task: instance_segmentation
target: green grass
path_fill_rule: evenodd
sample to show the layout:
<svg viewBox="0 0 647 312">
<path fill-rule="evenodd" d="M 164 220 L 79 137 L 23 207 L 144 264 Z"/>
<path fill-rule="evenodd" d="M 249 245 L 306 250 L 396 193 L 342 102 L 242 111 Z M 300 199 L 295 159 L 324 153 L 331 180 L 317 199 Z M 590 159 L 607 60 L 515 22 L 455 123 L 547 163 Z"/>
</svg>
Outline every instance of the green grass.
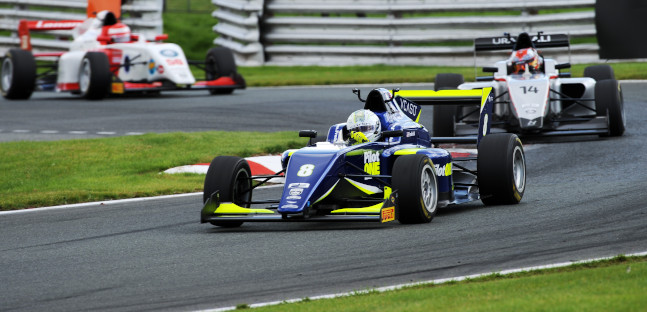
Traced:
<svg viewBox="0 0 647 312">
<path fill-rule="evenodd" d="M 556 269 L 519 273 L 504 276 L 492 275 L 471 280 L 435 285 L 425 285 L 381 293 L 373 292 L 334 299 L 312 300 L 307 299 L 303 302 L 271 306 L 253 309 L 258 312 L 279 311 L 283 312 L 298 311 L 378 311 L 396 312 L 401 311 L 421 312 L 430 311 L 644 311 L 647 306 L 647 257 L 633 257 L 629 258 L 620 256 L 610 260 L 577 265 Z M 248 305 L 240 304 L 242 308 Z"/>
<path fill-rule="evenodd" d="M 203 132 L 199 133 L 178 133 L 156 134 L 99 139 L 75 140 L 51 142 L 9 142 L 0 144 L 0 210 L 6 210 L 113 199 L 202 191 L 204 176 L 193 174 L 159 174 L 170 167 L 198 163 L 209 163 L 216 155 L 237 155 L 242 157 L 259 154 L 280 153 L 287 148 L 304 146 L 305 142 L 292 132 L 265 133 L 233 132 Z"/>
</svg>

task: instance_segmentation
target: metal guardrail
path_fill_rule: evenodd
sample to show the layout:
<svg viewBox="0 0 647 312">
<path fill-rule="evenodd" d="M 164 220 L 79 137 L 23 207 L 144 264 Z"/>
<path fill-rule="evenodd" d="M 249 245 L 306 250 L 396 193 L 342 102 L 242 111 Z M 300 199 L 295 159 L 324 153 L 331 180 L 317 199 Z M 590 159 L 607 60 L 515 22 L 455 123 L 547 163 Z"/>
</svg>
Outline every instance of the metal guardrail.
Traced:
<svg viewBox="0 0 647 312">
<path fill-rule="evenodd" d="M 595 36 L 594 13 L 595 0 L 516 0 L 267 0 L 211 0 L 217 8 L 212 15 L 220 20 L 213 30 L 220 35 L 214 43 L 232 48 L 240 65 L 347 65 L 351 64 L 446 65 L 474 65 L 473 48 L 468 44 L 476 37 L 486 37 L 510 33 L 529 32 L 564 33 L 574 37 L 586 37 Z M 572 63 L 597 62 L 597 44 L 578 44 L 571 47 L 570 51 L 558 50 L 559 54 L 570 53 Z M 478 60 L 484 65 L 503 57 L 501 53 L 485 53 Z M 567 10 L 563 13 L 536 14 L 542 9 L 579 9 Z M 443 12 L 461 12 L 460 16 L 447 17 Z M 481 11 L 493 11 L 487 15 Z"/>
<path fill-rule="evenodd" d="M 0 0 L 0 22 L 0 30 L 12 32 L 10 37 L 0 37 L 0 52 L 4 53 L 7 49 L 19 46 L 19 39 L 17 34 L 18 24 L 21 19 L 34 20 L 82 20 L 86 19 L 87 0 Z M 157 35 L 161 34 L 163 30 L 162 10 L 163 0 L 132 0 L 122 6 L 122 21 L 131 27 L 132 32 L 143 34 L 146 38 L 152 39 Z M 32 45 L 35 50 L 42 51 L 68 49 L 70 42 L 67 38 L 71 38 L 71 31 L 62 30 L 58 31 L 39 32 L 39 34 L 45 34 L 44 38 L 32 38 Z"/>
</svg>

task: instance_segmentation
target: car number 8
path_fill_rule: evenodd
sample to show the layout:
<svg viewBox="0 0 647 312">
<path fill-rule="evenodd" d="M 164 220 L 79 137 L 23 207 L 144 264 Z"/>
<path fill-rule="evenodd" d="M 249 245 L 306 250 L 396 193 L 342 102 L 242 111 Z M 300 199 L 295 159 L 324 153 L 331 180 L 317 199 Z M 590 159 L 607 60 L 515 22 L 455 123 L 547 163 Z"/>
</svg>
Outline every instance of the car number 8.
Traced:
<svg viewBox="0 0 647 312">
<path fill-rule="evenodd" d="M 311 164 L 304 164 L 306 165 L 302 165 L 297 173 L 298 176 L 305 177 L 310 176 L 313 172 L 313 168 L 314 170 L 315 166 Z"/>
</svg>

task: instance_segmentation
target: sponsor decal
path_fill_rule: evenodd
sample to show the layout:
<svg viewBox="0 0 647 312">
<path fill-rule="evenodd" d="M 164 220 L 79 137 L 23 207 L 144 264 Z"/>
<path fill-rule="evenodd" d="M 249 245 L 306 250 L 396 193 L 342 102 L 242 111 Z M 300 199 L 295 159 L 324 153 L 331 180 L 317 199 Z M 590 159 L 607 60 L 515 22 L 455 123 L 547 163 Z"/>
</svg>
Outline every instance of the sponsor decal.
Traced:
<svg viewBox="0 0 647 312">
<path fill-rule="evenodd" d="M 290 204 L 294 204 L 298 203 L 295 201 L 288 201 L 290 200 L 286 201 L 286 203 Z"/>
<path fill-rule="evenodd" d="M 166 61 L 167 65 L 172 66 L 180 66 L 184 65 L 184 64 L 183 60 L 179 58 L 174 58 L 176 59 L 166 59 Z"/>
<path fill-rule="evenodd" d="M 290 183 L 288 186 L 288 188 L 309 188 L 310 184 L 308 183 Z"/>
<path fill-rule="evenodd" d="M 157 68 L 157 71 L 161 74 L 165 73 L 164 72 L 164 68 L 163 65 L 159 65 Z"/>
<path fill-rule="evenodd" d="M 451 163 L 447 163 L 441 167 L 439 164 L 435 164 L 436 175 L 439 176 L 450 176 L 452 173 L 452 165 Z"/>
<path fill-rule="evenodd" d="M 381 221 L 382 223 L 392 221 L 396 220 L 395 219 L 395 207 L 391 206 L 393 207 L 386 207 L 381 209 Z"/>
<path fill-rule="evenodd" d="M 294 209 L 299 207 L 296 205 L 291 204 L 287 204 L 285 205 L 284 205 L 280 208 L 287 209 Z"/>
<path fill-rule="evenodd" d="M 286 199 L 291 200 L 299 200 L 303 197 L 299 196 L 289 196 L 287 197 L 286 198 Z"/>
<path fill-rule="evenodd" d="M 151 75 L 155 73 L 156 71 L 156 65 L 154 59 L 151 58 L 148 64 L 149 72 Z"/>
<path fill-rule="evenodd" d="M 415 131 L 407 131 L 405 135 L 405 137 L 414 137 L 415 135 Z"/>
<path fill-rule="evenodd" d="M 303 193 L 303 189 L 301 188 L 293 188 L 289 190 L 289 195 L 292 196 L 298 196 L 302 194 Z"/>
<path fill-rule="evenodd" d="M 123 94 L 124 92 L 124 84 L 120 82 L 113 82 L 111 85 L 111 92 L 114 94 Z"/>
<path fill-rule="evenodd" d="M 130 69 L 130 59 L 128 55 L 126 55 L 124 59 L 124 65 L 123 67 L 125 72 L 128 73 Z"/>
<path fill-rule="evenodd" d="M 419 106 L 403 98 L 400 102 L 400 108 L 406 113 L 411 116 L 417 116 L 418 114 Z"/>
<path fill-rule="evenodd" d="M 178 56 L 178 52 L 175 51 L 170 49 L 163 49 L 165 50 L 161 50 L 160 53 L 162 56 L 169 57 L 174 57 Z"/>
<path fill-rule="evenodd" d="M 73 28 L 82 23 L 78 22 L 50 22 L 38 21 L 35 27 L 40 29 L 49 28 Z"/>
<path fill-rule="evenodd" d="M 380 152 L 366 151 L 364 153 L 364 171 L 371 175 L 379 175 L 380 173 Z"/>
</svg>

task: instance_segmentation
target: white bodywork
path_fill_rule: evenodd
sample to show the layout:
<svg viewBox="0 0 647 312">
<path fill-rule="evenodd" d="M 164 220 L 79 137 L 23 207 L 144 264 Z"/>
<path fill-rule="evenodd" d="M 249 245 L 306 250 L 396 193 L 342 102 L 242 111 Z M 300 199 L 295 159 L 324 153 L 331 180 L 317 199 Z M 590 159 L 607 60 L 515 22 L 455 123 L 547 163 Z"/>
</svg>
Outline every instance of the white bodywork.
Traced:
<svg viewBox="0 0 647 312">
<path fill-rule="evenodd" d="M 458 88 L 463 90 L 478 89 L 488 87 L 492 87 L 497 96 L 504 94 L 496 102 L 509 102 L 509 105 L 494 105 L 494 114 L 503 118 L 511 115 L 518 119 L 520 128 L 528 130 L 541 129 L 548 114 L 559 114 L 562 110 L 563 104 L 561 100 L 554 100 L 562 97 L 558 94 L 550 91 L 552 89 L 564 94 L 566 88 L 580 88 L 583 92 L 580 98 L 594 98 L 595 80 L 587 77 L 577 78 L 559 78 L 559 72 L 555 69 L 556 62 L 551 59 L 544 59 L 544 73 L 532 74 L 527 71 L 522 74 L 508 74 L 508 65 L 506 61 L 498 61 L 495 66 L 498 70 L 494 75 L 494 81 L 467 83 L 461 84 Z M 583 102 L 589 109 L 582 107 L 569 107 L 569 114 L 576 116 L 586 116 L 595 115 L 595 103 L 591 101 Z M 464 108 L 464 114 L 468 114 L 469 108 Z M 470 122 L 470 116 L 465 120 Z M 477 115 L 471 118 L 479 118 Z"/>
<path fill-rule="evenodd" d="M 148 83 L 156 81 L 168 80 L 177 85 L 191 85 L 196 81 L 191 72 L 186 58 L 182 50 L 178 45 L 171 43 L 147 42 L 142 35 L 137 42 L 101 44 L 97 39 L 101 32 L 101 22 L 94 18 L 87 20 L 73 30 L 74 39 L 69 52 L 64 53 L 59 59 L 58 66 L 57 86 L 68 84 L 74 84 L 79 82 L 80 65 L 87 51 L 102 51 L 107 52 L 111 64 L 123 64 L 118 71 L 118 77 L 125 82 L 144 82 Z"/>
</svg>

